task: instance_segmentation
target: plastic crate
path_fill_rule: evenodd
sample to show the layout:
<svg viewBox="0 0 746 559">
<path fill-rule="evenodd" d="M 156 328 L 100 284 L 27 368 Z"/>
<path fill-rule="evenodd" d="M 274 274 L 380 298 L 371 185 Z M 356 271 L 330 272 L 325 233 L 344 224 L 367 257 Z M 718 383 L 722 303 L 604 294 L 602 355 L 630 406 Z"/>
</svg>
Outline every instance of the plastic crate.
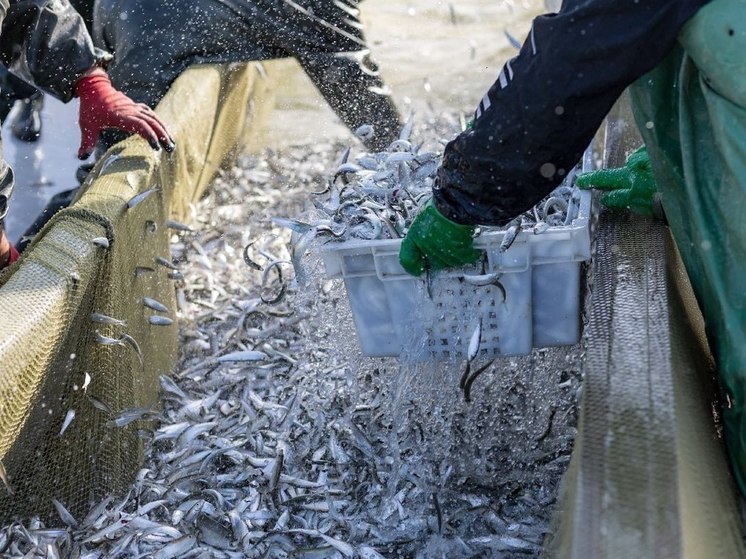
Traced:
<svg viewBox="0 0 746 559">
<path fill-rule="evenodd" d="M 570 345 L 579 341 L 581 328 L 580 305 L 581 263 L 590 258 L 591 192 L 575 189 L 570 202 L 568 225 L 551 227 L 542 233 L 521 231 L 509 249 L 501 253 L 499 249 L 506 231 L 487 231 L 475 239 L 475 246 L 487 253 L 485 273 L 500 273 L 500 285 L 475 286 L 465 281 L 464 276 L 484 273 L 472 266 L 438 273 L 438 289 L 430 294 L 424 279 L 411 276 L 399 265 L 398 256 L 401 240 L 351 241 L 325 244 L 319 249 L 329 278 L 343 278 L 355 324 L 359 345 L 363 354 L 376 357 L 400 356 L 405 348 L 412 359 L 460 357 L 464 355 L 475 327 L 481 322 L 482 333 L 479 354 L 490 356 L 527 354 L 535 347 Z M 428 323 L 421 320 L 422 315 L 432 318 Z"/>
</svg>

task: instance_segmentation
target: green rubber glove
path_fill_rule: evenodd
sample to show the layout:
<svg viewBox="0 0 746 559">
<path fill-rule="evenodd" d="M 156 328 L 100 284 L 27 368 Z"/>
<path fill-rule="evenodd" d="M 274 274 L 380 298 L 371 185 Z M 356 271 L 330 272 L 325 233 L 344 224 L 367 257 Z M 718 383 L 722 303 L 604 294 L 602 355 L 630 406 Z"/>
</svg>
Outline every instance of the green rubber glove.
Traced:
<svg viewBox="0 0 746 559">
<path fill-rule="evenodd" d="M 651 217 L 658 214 L 653 202 L 657 190 L 650 160 L 644 145 L 628 156 L 625 167 L 610 169 L 603 169 L 582 174 L 576 179 L 576 185 L 582 189 L 595 188 L 606 191 L 601 198 L 601 203 L 608 208 L 628 208 L 637 213 Z"/>
<path fill-rule="evenodd" d="M 400 264 L 410 275 L 419 276 L 428 268 L 434 270 L 452 267 L 457 267 L 474 262 L 480 257 L 481 252 L 473 247 L 474 226 L 455 223 L 444 216 L 438 211 L 431 198 L 415 218 L 401 244 L 399 255 Z"/>
</svg>

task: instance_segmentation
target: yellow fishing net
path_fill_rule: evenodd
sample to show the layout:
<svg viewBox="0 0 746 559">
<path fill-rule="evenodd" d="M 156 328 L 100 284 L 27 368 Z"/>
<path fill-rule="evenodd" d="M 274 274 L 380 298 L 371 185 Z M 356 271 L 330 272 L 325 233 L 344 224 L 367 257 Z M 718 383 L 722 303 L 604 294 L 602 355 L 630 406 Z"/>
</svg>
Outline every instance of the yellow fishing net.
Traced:
<svg viewBox="0 0 746 559">
<path fill-rule="evenodd" d="M 174 154 L 153 151 L 137 136 L 113 147 L 98 161 L 75 204 L 55 215 L 14 267 L 0 276 L 0 457 L 8 484 L 0 487 L 0 522 L 37 515 L 57 519 L 51 499 L 57 499 L 79 518 L 107 494 L 127 489 L 142 461 L 141 421 L 118 427 L 113 421 L 122 410 L 158 406 L 158 377 L 172 370 L 177 354 L 177 332 L 174 280 L 170 278 L 169 234 L 164 224 L 167 219 L 188 220 L 189 204 L 198 199 L 221 165 L 233 158 L 241 141 L 248 114 L 257 128 L 265 112 L 257 108 L 271 103 L 271 88 L 252 65 L 192 67 L 179 78 L 156 110 L 178 142 Z M 161 314 L 143 305 L 143 297 L 155 298 L 171 310 Z M 175 319 L 171 325 L 151 324 L 152 314 Z M 122 322 L 102 323 L 93 321 L 92 313 L 102 314 Z M 134 196 L 147 192 L 139 203 L 134 203 Z"/>
</svg>

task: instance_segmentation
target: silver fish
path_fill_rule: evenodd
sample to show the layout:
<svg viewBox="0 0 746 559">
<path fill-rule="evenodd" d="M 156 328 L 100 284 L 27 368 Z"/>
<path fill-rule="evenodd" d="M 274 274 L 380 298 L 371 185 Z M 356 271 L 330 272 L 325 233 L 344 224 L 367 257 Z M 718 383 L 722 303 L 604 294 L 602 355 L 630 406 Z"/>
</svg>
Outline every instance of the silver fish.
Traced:
<svg viewBox="0 0 746 559">
<path fill-rule="evenodd" d="M 155 273 L 156 270 L 154 268 L 146 266 L 136 266 L 134 272 L 135 277 L 138 277 L 142 275 Z"/>
<path fill-rule="evenodd" d="M 167 259 L 159 256 L 158 256 L 154 259 L 157 264 L 158 264 L 167 268 L 177 271 L 179 270 L 177 266 Z"/>
<path fill-rule="evenodd" d="M 92 322 L 102 324 L 113 325 L 125 327 L 127 326 L 127 322 L 123 320 L 114 318 L 104 314 L 100 313 L 92 313 L 90 317 Z"/>
<path fill-rule="evenodd" d="M 11 486 L 9 480 L 4 464 L 0 460 L 0 479 L 3 483 L 9 495 L 14 496 L 14 491 Z"/>
<path fill-rule="evenodd" d="M 468 348 L 467 357 L 467 361 L 473 361 L 476 357 L 479 351 L 480 346 L 481 342 L 482 328 L 482 323 L 481 318 L 471 336 Z"/>
<path fill-rule="evenodd" d="M 167 228 L 182 232 L 194 232 L 194 229 L 193 229 L 187 225 L 174 220 L 169 220 L 164 221 L 164 224 Z"/>
<path fill-rule="evenodd" d="M 158 187 L 152 187 L 136 195 L 129 200 L 127 204 L 128 209 L 131 209 L 135 207 L 155 192 L 161 189 Z"/>
<path fill-rule="evenodd" d="M 61 502 L 56 499 L 52 498 L 52 502 L 60 517 L 64 524 L 73 528 L 78 528 L 78 523 L 75 519 L 64 506 Z"/>
<path fill-rule="evenodd" d="M 86 395 L 94 407 L 99 410 L 105 413 L 114 415 L 112 408 L 102 401 L 95 397 L 91 395 Z"/>
<path fill-rule="evenodd" d="M 260 361 L 269 358 L 266 353 L 259 351 L 250 351 L 241 351 L 225 354 L 217 358 L 218 363 L 233 362 Z"/>
<path fill-rule="evenodd" d="M 501 243 L 499 249 L 500 252 L 504 252 L 508 250 L 512 245 L 517 237 L 520 231 L 520 224 L 515 224 L 510 226 L 504 235 Z"/>
<path fill-rule="evenodd" d="M 144 297 L 143 300 L 143 304 L 147 307 L 159 312 L 169 312 L 168 307 L 156 300 L 152 298 Z"/>
<path fill-rule="evenodd" d="M 168 326 L 173 324 L 173 319 L 164 316 L 155 315 L 148 317 L 148 322 L 153 325 L 162 326 Z"/>
<path fill-rule="evenodd" d="M 67 412 L 60 430 L 59 435 L 62 436 L 69 426 L 75 417 L 75 410 L 71 408 Z"/>
</svg>

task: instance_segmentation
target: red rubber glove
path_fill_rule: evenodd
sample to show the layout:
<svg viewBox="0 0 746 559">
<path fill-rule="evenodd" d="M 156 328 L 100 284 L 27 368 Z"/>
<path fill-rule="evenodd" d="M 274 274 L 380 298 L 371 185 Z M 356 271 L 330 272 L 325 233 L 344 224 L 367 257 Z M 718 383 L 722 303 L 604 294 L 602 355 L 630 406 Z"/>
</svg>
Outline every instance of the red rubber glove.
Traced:
<svg viewBox="0 0 746 559">
<path fill-rule="evenodd" d="M 5 253 L 1 259 L 0 257 L 0 270 L 2 270 L 18 260 L 20 255 L 15 247 L 12 243 L 8 243 L 8 247 Z"/>
<path fill-rule="evenodd" d="M 81 144 L 77 154 L 80 159 L 87 159 L 93 151 L 100 132 L 104 129 L 112 128 L 139 134 L 146 140 L 154 150 L 159 150 L 161 145 L 168 152 L 173 151 L 175 145 L 166 129 L 152 109 L 145 104 L 137 103 L 113 87 L 107 74 L 101 69 L 97 68 L 78 80 L 75 86 L 75 94 L 80 100 L 79 124 L 81 132 Z"/>
</svg>

